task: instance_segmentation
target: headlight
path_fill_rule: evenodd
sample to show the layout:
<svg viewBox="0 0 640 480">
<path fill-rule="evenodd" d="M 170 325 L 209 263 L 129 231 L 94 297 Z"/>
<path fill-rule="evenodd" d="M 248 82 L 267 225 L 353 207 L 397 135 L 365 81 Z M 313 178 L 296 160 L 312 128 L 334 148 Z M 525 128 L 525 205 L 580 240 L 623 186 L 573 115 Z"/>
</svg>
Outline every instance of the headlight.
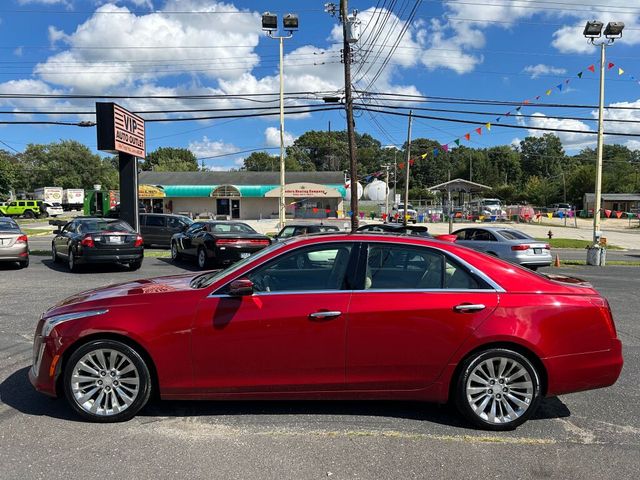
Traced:
<svg viewBox="0 0 640 480">
<path fill-rule="evenodd" d="M 42 329 L 42 337 L 48 337 L 54 327 L 62 323 L 69 321 L 87 317 L 101 315 L 108 312 L 107 308 L 102 310 L 93 310 L 64 314 L 50 317 L 46 319 Z"/>
</svg>

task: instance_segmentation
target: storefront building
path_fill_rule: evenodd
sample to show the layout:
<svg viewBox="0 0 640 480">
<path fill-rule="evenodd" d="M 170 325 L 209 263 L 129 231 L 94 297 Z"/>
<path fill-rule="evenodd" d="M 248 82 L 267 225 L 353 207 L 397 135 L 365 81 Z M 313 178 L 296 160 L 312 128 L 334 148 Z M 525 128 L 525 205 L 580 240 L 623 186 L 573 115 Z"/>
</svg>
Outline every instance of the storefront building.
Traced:
<svg viewBox="0 0 640 480">
<path fill-rule="evenodd" d="M 212 216 L 216 218 L 241 219 L 255 219 L 278 218 L 278 206 L 280 195 L 279 172 L 156 172 L 144 171 L 139 174 L 139 197 L 148 212 L 178 213 L 193 216 Z M 343 172 L 287 172 L 285 185 L 286 211 L 288 218 L 341 218 L 345 216 L 343 200 L 346 194 Z"/>
</svg>

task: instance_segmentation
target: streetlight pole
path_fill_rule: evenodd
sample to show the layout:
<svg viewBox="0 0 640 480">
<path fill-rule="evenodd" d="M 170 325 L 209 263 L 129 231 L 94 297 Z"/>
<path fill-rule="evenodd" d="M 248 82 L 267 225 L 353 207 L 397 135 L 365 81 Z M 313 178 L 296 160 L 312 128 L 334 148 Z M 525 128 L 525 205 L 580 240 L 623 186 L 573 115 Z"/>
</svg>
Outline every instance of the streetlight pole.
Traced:
<svg viewBox="0 0 640 480">
<path fill-rule="evenodd" d="M 595 247 L 599 242 L 601 237 L 600 215 L 601 211 L 602 175 L 604 134 L 603 119 L 605 95 L 605 51 L 606 47 L 612 45 L 616 39 L 621 38 L 624 27 L 624 23 L 620 22 L 609 22 L 603 32 L 602 30 L 604 23 L 594 20 L 586 23 L 583 34 L 588 40 L 592 44 L 600 47 L 600 67 L 599 100 L 596 173 L 593 231 L 593 242 Z M 603 33 L 605 38 L 601 40 Z"/>
<path fill-rule="evenodd" d="M 279 40 L 279 100 L 280 140 L 280 182 L 279 213 L 279 228 L 283 228 L 286 221 L 285 174 L 284 120 L 284 51 L 284 40 L 293 37 L 293 31 L 298 29 L 298 16 L 291 14 L 286 15 L 283 19 L 283 29 L 289 32 L 288 35 L 273 35 L 273 31 L 277 30 L 277 15 L 266 12 L 262 16 L 262 29 L 266 31 L 269 38 L 275 39 Z"/>
</svg>

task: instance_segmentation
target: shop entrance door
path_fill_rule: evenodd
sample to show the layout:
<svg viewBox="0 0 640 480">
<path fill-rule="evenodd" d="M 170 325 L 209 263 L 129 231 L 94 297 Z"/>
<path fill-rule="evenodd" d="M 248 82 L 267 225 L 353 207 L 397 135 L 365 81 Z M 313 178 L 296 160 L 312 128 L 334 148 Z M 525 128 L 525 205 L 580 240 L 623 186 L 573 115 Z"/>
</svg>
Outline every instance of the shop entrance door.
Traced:
<svg viewBox="0 0 640 480">
<path fill-rule="evenodd" d="M 237 199 L 232 199 L 231 202 L 231 218 L 234 219 L 239 219 L 240 217 L 240 201 Z"/>
<path fill-rule="evenodd" d="M 217 200 L 216 198 L 216 214 L 219 215 L 230 215 L 230 206 L 229 199 L 222 198 L 218 198 Z"/>
</svg>

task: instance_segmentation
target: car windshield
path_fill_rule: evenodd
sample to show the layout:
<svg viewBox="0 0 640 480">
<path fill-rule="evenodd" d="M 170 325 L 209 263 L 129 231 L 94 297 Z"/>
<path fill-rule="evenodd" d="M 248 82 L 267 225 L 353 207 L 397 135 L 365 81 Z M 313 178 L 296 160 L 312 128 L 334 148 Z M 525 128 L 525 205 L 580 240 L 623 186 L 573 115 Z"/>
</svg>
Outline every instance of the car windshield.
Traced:
<svg viewBox="0 0 640 480">
<path fill-rule="evenodd" d="M 1 220 L 0 221 L 0 231 L 19 231 L 20 229 L 18 225 L 14 222 L 10 220 L 7 220 L 3 219 Z"/>
<path fill-rule="evenodd" d="M 501 203 L 500 200 L 494 200 L 486 199 L 481 203 L 486 206 L 500 206 Z"/>
<path fill-rule="evenodd" d="M 227 268 L 222 270 L 218 270 L 200 275 L 194 278 L 190 283 L 190 287 L 195 289 L 204 288 L 212 284 L 222 277 L 237 271 L 243 267 L 248 263 L 262 257 L 275 250 L 282 248 L 287 243 L 283 242 L 281 243 L 275 243 L 257 252 L 246 258 L 239 261 Z"/>
<path fill-rule="evenodd" d="M 87 221 L 80 222 L 79 230 L 81 233 L 98 232 L 121 232 L 134 233 L 133 228 L 123 221 L 112 221 L 92 220 Z"/>
<path fill-rule="evenodd" d="M 514 230 L 501 230 L 497 232 L 505 238 L 509 240 L 529 240 L 534 238 L 522 232 Z"/>
<path fill-rule="evenodd" d="M 248 225 L 241 223 L 212 223 L 211 226 L 211 232 L 220 233 L 232 233 L 236 232 L 245 233 L 258 233 Z"/>
</svg>

